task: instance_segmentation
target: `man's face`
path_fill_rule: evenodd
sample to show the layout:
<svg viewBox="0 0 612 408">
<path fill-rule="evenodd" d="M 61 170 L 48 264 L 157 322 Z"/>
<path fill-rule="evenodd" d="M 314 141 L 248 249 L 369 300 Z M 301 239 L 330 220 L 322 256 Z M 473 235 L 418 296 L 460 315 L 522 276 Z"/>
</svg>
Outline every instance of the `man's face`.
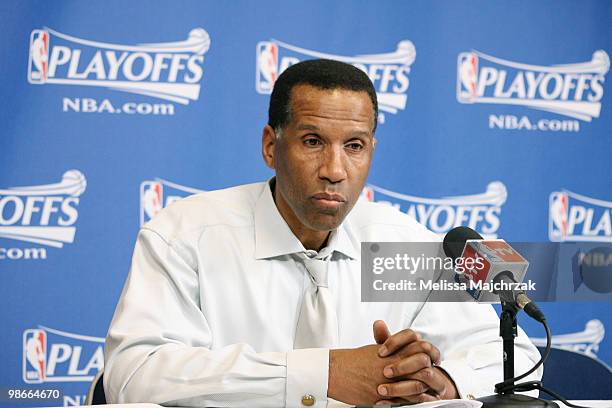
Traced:
<svg viewBox="0 0 612 408">
<path fill-rule="evenodd" d="M 305 228 L 315 231 L 330 231 L 339 226 L 358 199 L 367 177 L 375 144 L 372 131 L 374 122 L 372 103 L 367 93 L 340 89 L 332 90 L 323 90 L 307 85 L 298 85 L 291 90 L 290 121 L 282 131 L 282 135 L 271 142 L 274 146 L 268 146 L 269 154 L 266 158 L 266 132 L 273 132 L 272 128 L 264 129 L 264 157 L 269 166 L 276 170 L 276 205 L 292 230 Z"/>
</svg>

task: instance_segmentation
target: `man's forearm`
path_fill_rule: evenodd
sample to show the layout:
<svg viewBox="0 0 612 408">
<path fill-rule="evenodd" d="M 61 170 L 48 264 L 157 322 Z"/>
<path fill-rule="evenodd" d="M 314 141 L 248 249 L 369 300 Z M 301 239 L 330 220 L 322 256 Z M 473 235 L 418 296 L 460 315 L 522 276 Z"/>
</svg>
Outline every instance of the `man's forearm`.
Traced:
<svg viewBox="0 0 612 408">
<path fill-rule="evenodd" d="M 145 402 L 185 406 L 211 406 L 226 405 L 230 400 L 233 406 L 253 407 L 257 406 L 278 407 L 285 406 L 286 365 L 286 353 L 256 353 L 249 346 L 242 344 L 231 345 L 214 351 L 201 347 L 191 347 L 169 343 L 157 348 L 153 347 L 149 352 L 143 350 L 142 345 L 129 348 L 111 356 L 105 368 L 104 380 L 107 397 L 110 403 L 126 403 Z"/>
</svg>

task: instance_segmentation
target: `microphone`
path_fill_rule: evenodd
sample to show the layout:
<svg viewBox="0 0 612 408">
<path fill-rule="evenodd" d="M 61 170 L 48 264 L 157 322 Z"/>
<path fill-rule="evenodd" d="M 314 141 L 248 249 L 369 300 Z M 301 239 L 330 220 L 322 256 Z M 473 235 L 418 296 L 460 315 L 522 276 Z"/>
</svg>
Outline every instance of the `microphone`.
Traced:
<svg viewBox="0 0 612 408">
<path fill-rule="evenodd" d="M 485 240 L 482 236 L 472 229 L 467 227 L 456 227 L 447 233 L 443 241 L 443 247 L 445 254 L 459 265 L 459 263 L 465 266 L 463 276 L 471 281 L 469 293 L 479 302 L 495 302 L 498 296 L 502 302 L 513 304 L 522 309 L 531 317 L 540 322 L 544 321 L 545 317 L 534 302 L 521 289 L 517 289 L 518 282 L 522 282 L 529 264 L 522 256 L 503 240 Z M 467 264 L 474 265 L 468 268 Z"/>
<path fill-rule="evenodd" d="M 471 283 L 480 284 L 484 288 L 468 292 L 478 301 L 487 301 L 498 296 L 502 303 L 502 312 L 500 316 L 500 335 L 503 340 L 503 374 L 504 381 L 495 385 L 496 394 L 489 396 L 478 398 L 485 408 L 521 407 L 525 408 L 558 407 L 556 403 L 514 393 L 515 390 L 526 391 L 534 389 L 544 390 L 540 382 L 526 382 L 515 384 L 515 382 L 524 378 L 536 370 L 544 362 L 550 350 L 550 332 L 544 315 L 533 302 L 528 298 L 523 290 L 513 288 L 517 281 L 522 282 L 529 263 L 504 240 L 485 240 L 475 231 L 466 227 L 457 227 L 447 233 L 443 241 L 443 248 L 446 255 L 454 261 L 456 272 L 455 278 L 468 278 Z M 529 371 L 515 377 L 514 364 L 514 340 L 517 335 L 516 313 L 522 309 L 530 316 L 544 325 L 547 333 L 547 347 L 543 357 Z"/>
</svg>

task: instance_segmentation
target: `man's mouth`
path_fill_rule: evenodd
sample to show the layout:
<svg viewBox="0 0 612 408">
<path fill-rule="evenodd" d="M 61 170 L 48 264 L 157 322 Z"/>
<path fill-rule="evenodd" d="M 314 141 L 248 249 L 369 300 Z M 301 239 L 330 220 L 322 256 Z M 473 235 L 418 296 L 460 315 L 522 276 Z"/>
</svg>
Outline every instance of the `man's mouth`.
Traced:
<svg viewBox="0 0 612 408">
<path fill-rule="evenodd" d="M 325 208 L 332 208 L 334 209 L 339 207 L 346 202 L 346 198 L 339 194 L 335 193 L 319 193 L 312 196 L 312 198 L 316 205 Z"/>
</svg>

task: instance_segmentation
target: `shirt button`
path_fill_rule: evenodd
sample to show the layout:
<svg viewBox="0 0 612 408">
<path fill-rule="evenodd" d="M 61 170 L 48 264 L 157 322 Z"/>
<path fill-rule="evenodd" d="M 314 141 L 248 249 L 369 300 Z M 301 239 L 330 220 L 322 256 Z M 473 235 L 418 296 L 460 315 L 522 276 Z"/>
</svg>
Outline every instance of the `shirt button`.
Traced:
<svg viewBox="0 0 612 408">
<path fill-rule="evenodd" d="M 307 394 L 303 396 L 301 401 L 303 406 L 312 406 L 314 405 L 316 400 L 315 397 L 309 394 Z"/>
</svg>

